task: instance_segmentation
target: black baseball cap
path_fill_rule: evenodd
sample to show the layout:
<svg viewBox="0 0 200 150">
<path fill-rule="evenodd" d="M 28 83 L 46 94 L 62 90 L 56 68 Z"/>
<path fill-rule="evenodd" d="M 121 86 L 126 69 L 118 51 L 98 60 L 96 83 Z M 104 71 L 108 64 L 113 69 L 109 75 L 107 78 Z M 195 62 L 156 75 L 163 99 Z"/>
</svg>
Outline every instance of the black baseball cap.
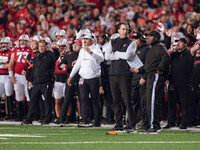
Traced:
<svg viewBox="0 0 200 150">
<path fill-rule="evenodd" d="M 153 30 L 147 35 L 157 37 L 159 40 L 161 37 L 161 36 L 159 32 L 155 30 Z"/>
<path fill-rule="evenodd" d="M 187 40 L 184 38 L 180 38 L 178 41 L 182 42 L 187 44 Z"/>
<path fill-rule="evenodd" d="M 143 38 L 144 37 L 142 33 L 140 32 L 134 32 L 132 38 L 134 39 L 138 39 L 142 37 Z"/>
<path fill-rule="evenodd" d="M 109 38 L 108 34 L 101 34 L 100 37 L 102 37 L 104 39 L 109 40 Z"/>
</svg>

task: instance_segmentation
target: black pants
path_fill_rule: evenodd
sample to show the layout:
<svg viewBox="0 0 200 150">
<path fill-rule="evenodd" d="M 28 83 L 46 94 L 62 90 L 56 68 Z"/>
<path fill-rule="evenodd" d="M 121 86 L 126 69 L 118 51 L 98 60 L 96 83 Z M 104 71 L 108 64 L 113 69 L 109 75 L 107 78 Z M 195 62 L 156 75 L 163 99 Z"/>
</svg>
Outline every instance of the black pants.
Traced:
<svg viewBox="0 0 200 150">
<path fill-rule="evenodd" d="M 128 127 L 133 128 L 135 127 L 134 113 L 133 109 L 131 105 L 131 77 L 125 76 L 110 76 L 109 80 L 110 82 L 110 86 L 113 99 L 113 106 L 115 118 L 116 127 L 121 127 L 123 126 L 122 121 L 123 117 L 122 115 L 122 111 L 121 102 L 123 98 L 126 107 L 128 114 Z"/>
<path fill-rule="evenodd" d="M 91 94 L 92 103 L 93 107 L 94 115 L 94 119 L 96 123 L 100 123 L 101 119 L 101 115 L 100 104 L 98 97 L 99 89 L 99 78 L 94 78 L 92 79 L 84 79 L 84 81 L 82 85 L 79 85 L 81 98 L 82 117 L 83 122 L 88 122 L 89 120 L 89 110 L 90 112 L 89 103 L 89 94 Z"/>
<path fill-rule="evenodd" d="M 146 119 L 148 122 L 149 127 L 153 128 L 157 129 L 156 128 L 160 127 L 160 104 L 164 99 L 164 81 L 165 83 L 164 77 L 154 73 L 150 74 L 149 74 L 147 78 L 147 86 L 146 108 L 147 108 L 146 115 L 147 118 Z"/>
<path fill-rule="evenodd" d="M 49 83 L 37 84 L 33 85 L 32 91 L 31 93 L 31 97 L 30 104 L 27 116 L 27 120 L 32 121 L 35 113 L 39 108 L 37 108 L 39 101 L 40 99 L 41 101 L 41 96 L 44 101 L 44 108 L 43 108 L 45 113 L 43 122 L 51 122 L 52 120 L 52 97 L 53 83 L 51 82 L 47 82 Z"/>
<path fill-rule="evenodd" d="M 146 105 L 146 84 L 144 85 L 139 85 L 139 81 L 132 81 L 131 96 L 132 97 L 131 101 L 133 108 L 133 109 L 135 113 L 135 121 L 136 119 L 138 123 L 141 119 L 145 124 Z"/>
<path fill-rule="evenodd" d="M 189 125 L 193 126 L 197 124 L 198 122 L 197 118 L 198 114 L 199 111 L 198 111 L 200 96 L 200 88 L 198 87 L 193 87 L 193 99 L 190 99 L 190 114 L 189 121 Z"/>
<path fill-rule="evenodd" d="M 78 83 L 73 83 L 72 81 L 72 86 L 68 86 L 68 84 L 66 84 L 65 92 L 65 96 L 62 106 L 60 116 L 60 122 L 63 123 L 64 123 L 66 119 L 66 115 L 68 111 L 69 106 L 72 101 L 73 100 L 74 100 L 75 93 L 77 93 L 79 100 L 80 102 L 81 100 L 80 93 L 78 85 Z"/>
<path fill-rule="evenodd" d="M 176 105 L 180 100 L 181 110 L 181 117 L 182 115 L 181 123 L 182 125 L 186 125 L 187 127 L 189 116 L 189 102 L 192 98 L 191 89 L 192 91 L 191 87 L 187 86 L 175 86 L 171 85 L 169 86 L 168 99 L 168 124 L 174 125 L 176 121 Z"/>
<path fill-rule="evenodd" d="M 99 98 L 101 102 L 102 100 L 101 105 L 102 103 L 101 108 L 103 111 L 103 104 L 105 105 L 106 109 L 106 113 L 107 121 L 114 121 L 114 117 L 113 106 L 113 101 L 111 92 L 110 87 L 109 80 L 108 82 L 104 82 L 103 87 L 104 93 L 103 95 L 99 95 Z"/>
</svg>

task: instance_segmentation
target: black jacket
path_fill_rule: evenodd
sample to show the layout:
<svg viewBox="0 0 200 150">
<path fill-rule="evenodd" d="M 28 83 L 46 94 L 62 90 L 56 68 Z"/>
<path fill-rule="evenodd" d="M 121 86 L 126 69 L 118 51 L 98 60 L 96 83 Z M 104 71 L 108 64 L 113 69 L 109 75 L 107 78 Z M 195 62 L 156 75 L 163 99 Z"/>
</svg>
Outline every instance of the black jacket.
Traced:
<svg viewBox="0 0 200 150">
<path fill-rule="evenodd" d="M 64 64 L 68 65 L 67 72 L 67 76 L 68 78 L 72 70 L 73 66 L 72 65 L 72 61 L 73 63 L 76 59 L 77 61 L 78 55 L 78 53 L 73 51 L 71 52 L 73 53 L 65 55 L 64 57 L 58 65 L 58 67 L 57 65 L 58 69 L 62 70 L 63 69 L 59 67 L 63 64 Z M 76 82 L 76 84 L 79 80 L 80 76 L 79 77 L 78 73 L 73 77 L 72 82 Z"/>
<path fill-rule="evenodd" d="M 49 50 L 43 53 L 39 53 L 35 56 L 33 64 L 33 69 L 32 80 L 33 84 L 41 84 L 49 82 L 54 82 L 55 78 L 55 63 L 58 58 L 60 54 L 57 48 L 56 50 L 55 48 L 54 52 L 49 51 Z"/>
<path fill-rule="evenodd" d="M 168 70 L 170 62 L 170 56 L 164 44 L 162 44 L 159 40 L 151 44 L 152 47 L 150 49 L 146 57 L 145 66 L 144 64 L 145 70 L 145 71 L 148 77 L 148 74 L 155 73 L 157 72 L 157 70 L 162 72 L 166 75 L 168 74 Z"/>
<path fill-rule="evenodd" d="M 142 62 L 144 65 L 145 63 L 145 62 L 147 54 L 151 47 L 149 43 L 148 42 L 144 40 L 141 45 L 137 47 L 136 53 Z M 133 74 L 133 78 L 131 79 L 139 81 L 141 77 L 142 78 L 146 80 L 146 76 L 144 68 L 144 67 L 143 65 L 140 69 L 139 67 L 139 73 L 137 74 Z"/>
<path fill-rule="evenodd" d="M 192 78 L 193 66 L 194 60 L 194 56 L 192 56 L 190 50 L 187 48 L 180 52 L 176 51 L 171 53 L 171 62 L 170 79 L 170 84 L 172 84 L 176 86 L 192 86 L 191 82 Z"/>
</svg>

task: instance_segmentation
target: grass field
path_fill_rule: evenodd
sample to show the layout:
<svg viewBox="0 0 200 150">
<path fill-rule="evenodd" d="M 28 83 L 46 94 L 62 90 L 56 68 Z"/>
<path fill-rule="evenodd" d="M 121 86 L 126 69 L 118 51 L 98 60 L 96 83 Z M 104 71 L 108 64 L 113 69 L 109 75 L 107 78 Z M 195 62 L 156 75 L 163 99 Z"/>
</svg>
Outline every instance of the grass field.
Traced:
<svg viewBox="0 0 200 150">
<path fill-rule="evenodd" d="M 0 124 L 0 150 L 63 150 L 105 150 L 103 149 L 112 150 L 125 150 L 123 149 L 134 150 L 200 150 L 200 130 L 186 130 L 182 131 L 178 130 L 164 130 L 159 133 L 155 135 L 133 134 L 122 133 L 118 135 L 106 135 L 106 130 L 109 128 L 79 128 L 75 126 L 69 126 L 63 127 L 51 126 L 29 125 L 24 126 L 16 125 L 10 125 Z"/>
</svg>

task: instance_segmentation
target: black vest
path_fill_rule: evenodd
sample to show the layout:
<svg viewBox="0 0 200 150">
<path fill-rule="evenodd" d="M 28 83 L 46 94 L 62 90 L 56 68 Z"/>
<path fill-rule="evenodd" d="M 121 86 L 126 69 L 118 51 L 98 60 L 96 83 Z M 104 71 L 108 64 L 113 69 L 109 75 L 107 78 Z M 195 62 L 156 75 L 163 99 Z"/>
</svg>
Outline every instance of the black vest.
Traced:
<svg viewBox="0 0 200 150">
<path fill-rule="evenodd" d="M 129 69 L 130 69 L 130 67 L 127 62 L 128 61 L 120 59 L 118 60 L 114 60 L 111 62 L 109 75 L 112 76 L 132 76 L 132 74 Z M 111 43 L 113 52 L 117 51 L 122 52 L 126 52 L 126 51 L 128 47 L 132 41 L 128 38 L 120 39 L 121 38 L 117 38 L 111 41 Z"/>
</svg>

